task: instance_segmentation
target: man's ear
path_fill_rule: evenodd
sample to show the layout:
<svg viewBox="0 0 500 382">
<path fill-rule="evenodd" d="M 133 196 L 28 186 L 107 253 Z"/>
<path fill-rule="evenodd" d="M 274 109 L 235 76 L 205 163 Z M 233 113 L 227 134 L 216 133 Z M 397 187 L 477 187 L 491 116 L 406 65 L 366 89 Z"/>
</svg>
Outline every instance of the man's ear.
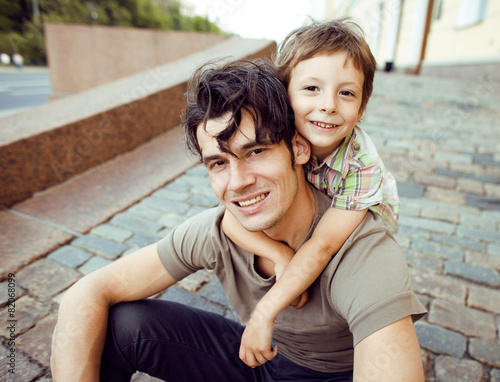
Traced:
<svg viewBox="0 0 500 382">
<path fill-rule="evenodd" d="M 296 132 L 294 139 L 294 146 L 295 161 L 297 165 L 302 165 L 308 162 L 311 154 L 309 141 L 305 139 L 302 135 Z"/>
</svg>

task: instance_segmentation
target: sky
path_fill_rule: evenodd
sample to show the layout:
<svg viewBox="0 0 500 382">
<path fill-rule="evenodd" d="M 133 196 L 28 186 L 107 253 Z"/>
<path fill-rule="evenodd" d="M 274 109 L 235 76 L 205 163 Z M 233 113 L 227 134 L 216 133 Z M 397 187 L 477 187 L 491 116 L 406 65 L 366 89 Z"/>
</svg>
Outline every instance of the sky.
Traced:
<svg viewBox="0 0 500 382">
<path fill-rule="evenodd" d="M 209 19 L 216 22 L 224 30 L 238 34 L 242 37 L 249 38 L 264 38 L 274 40 L 279 42 L 291 31 L 295 28 L 301 26 L 311 13 L 311 9 L 310 0 L 184 0 L 183 3 L 191 3 L 195 10 L 195 14 L 204 15 L 208 13 Z"/>
</svg>

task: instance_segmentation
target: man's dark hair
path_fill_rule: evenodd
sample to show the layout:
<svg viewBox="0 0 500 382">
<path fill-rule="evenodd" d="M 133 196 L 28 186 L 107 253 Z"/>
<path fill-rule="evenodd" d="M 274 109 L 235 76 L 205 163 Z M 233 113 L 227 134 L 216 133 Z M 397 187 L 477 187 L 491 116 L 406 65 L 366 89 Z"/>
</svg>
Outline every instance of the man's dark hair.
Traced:
<svg viewBox="0 0 500 382">
<path fill-rule="evenodd" d="M 256 142 L 264 144 L 278 144 L 283 140 L 291 153 L 292 162 L 294 166 L 292 144 L 295 131 L 292 108 L 285 88 L 279 80 L 275 66 L 268 59 L 261 59 L 253 61 L 239 60 L 230 62 L 226 59 L 208 63 L 197 69 L 188 86 L 186 97 L 186 107 L 183 117 L 183 125 L 185 129 L 188 149 L 201 158 L 201 151 L 196 134 L 199 125 L 205 127 L 208 120 L 228 116 L 228 127 L 218 134 L 216 138 L 221 150 L 228 153 L 229 141 L 237 131 L 242 118 L 242 112 L 246 112 L 254 119 Z"/>
</svg>

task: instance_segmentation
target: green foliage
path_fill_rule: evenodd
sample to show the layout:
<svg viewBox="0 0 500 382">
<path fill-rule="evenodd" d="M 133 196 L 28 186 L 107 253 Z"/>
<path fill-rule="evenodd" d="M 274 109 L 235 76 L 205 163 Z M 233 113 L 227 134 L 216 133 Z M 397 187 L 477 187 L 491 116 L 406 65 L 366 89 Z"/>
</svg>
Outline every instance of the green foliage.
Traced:
<svg viewBox="0 0 500 382">
<path fill-rule="evenodd" d="M 176 0 L 34 0 L 0 0 L 0 51 L 11 55 L 17 51 L 24 57 L 25 63 L 38 64 L 46 63 L 45 43 L 43 33 L 43 26 L 45 22 L 89 25 L 93 24 L 126 27 L 131 27 L 166 30 L 185 30 L 216 33 L 224 33 L 214 24 L 200 16 L 189 17 L 182 14 L 180 2 Z M 33 4 L 38 4 L 40 17 L 34 18 Z"/>
</svg>

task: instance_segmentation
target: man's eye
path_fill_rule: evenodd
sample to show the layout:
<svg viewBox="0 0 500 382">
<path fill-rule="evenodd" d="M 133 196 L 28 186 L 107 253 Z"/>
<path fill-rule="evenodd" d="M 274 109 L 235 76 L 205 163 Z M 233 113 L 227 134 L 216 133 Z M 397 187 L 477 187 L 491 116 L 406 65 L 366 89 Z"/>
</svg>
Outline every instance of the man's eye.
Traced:
<svg viewBox="0 0 500 382">
<path fill-rule="evenodd" d="M 262 148 L 258 148 L 260 149 L 256 149 L 251 152 L 252 155 L 257 155 L 262 153 L 263 151 L 264 153 L 264 149 Z"/>
<path fill-rule="evenodd" d="M 223 161 L 217 161 L 210 164 L 210 168 L 217 168 L 222 166 L 226 163 Z"/>
</svg>

